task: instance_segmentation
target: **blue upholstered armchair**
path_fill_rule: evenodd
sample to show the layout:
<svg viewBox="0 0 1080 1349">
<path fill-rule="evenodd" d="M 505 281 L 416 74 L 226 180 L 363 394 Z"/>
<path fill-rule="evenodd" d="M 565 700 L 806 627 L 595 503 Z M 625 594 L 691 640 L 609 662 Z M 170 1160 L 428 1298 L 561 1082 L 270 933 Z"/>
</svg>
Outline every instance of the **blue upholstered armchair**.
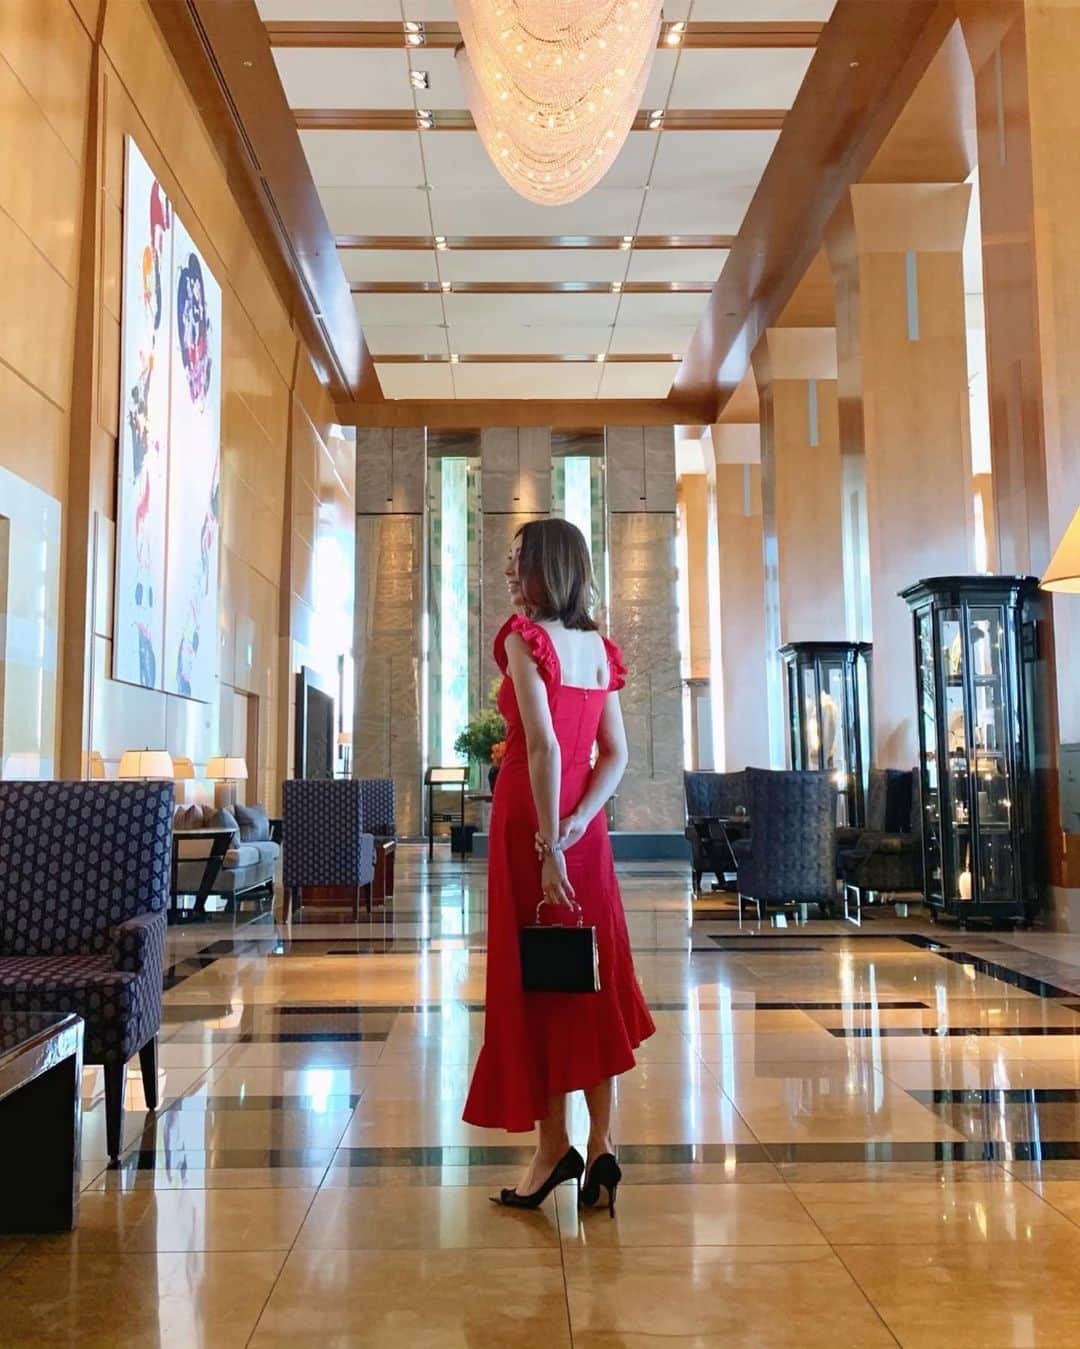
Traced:
<svg viewBox="0 0 1080 1349">
<path fill-rule="evenodd" d="M 354 919 L 358 919 L 361 890 L 367 889 L 367 909 L 371 911 L 376 846 L 372 833 L 366 832 L 364 783 L 354 779 L 293 779 L 283 782 L 283 856 L 284 916 L 288 921 L 295 901 L 300 908 L 304 886 L 349 887 L 353 892 Z"/>
<path fill-rule="evenodd" d="M 396 839 L 396 804 L 395 783 L 392 779 L 360 779 L 363 827 L 378 840 Z"/>
<path fill-rule="evenodd" d="M 703 873 L 713 873 L 721 889 L 727 886 L 726 878 L 735 870 L 730 840 L 742 836 L 737 826 L 720 826 L 718 821 L 732 818 L 738 809 L 746 807 L 746 785 L 744 771 L 725 773 L 701 770 L 683 772 L 687 822 L 684 834 L 691 846 L 694 893 L 699 893 Z"/>
<path fill-rule="evenodd" d="M 751 838 L 735 845 L 738 867 L 738 905 L 740 926 L 744 899 L 755 902 L 759 916 L 770 906 L 832 905 L 836 900 L 836 808 L 837 788 L 832 773 L 776 770 L 745 769 Z"/>
<path fill-rule="evenodd" d="M 171 782 L 0 782 L 0 1012 L 59 1011 L 78 1013 L 85 1021 L 84 1061 L 104 1066 L 108 1153 L 113 1161 L 120 1155 L 126 1063 L 138 1051 L 148 1109 L 157 1106 L 157 1038 L 161 1017 L 174 791 Z"/>
</svg>

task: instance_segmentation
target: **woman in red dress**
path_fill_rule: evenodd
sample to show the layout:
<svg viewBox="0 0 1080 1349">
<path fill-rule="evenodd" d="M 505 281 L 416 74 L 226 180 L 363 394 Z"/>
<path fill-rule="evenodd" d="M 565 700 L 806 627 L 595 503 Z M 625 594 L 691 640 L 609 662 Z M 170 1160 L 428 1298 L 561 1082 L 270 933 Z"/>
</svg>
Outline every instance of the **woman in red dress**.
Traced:
<svg viewBox="0 0 1080 1349">
<path fill-rule="evenodd" d="M 538 1127 L 537 1151 L 515 1189 L 503 1189 L 497 1203 L 535 1208 L 559 1182 L 577 1179 L 583 1203 L 605 1198 L 612 1216 L 620 1173 L 610 1138 L 612 1079 L 635 1065 L 634 1051 L 655 1029 L 636 979 L 603 807 L 623 775 L 628 755 L 618 696 L 626 675 L 618 647 L 598 632 L 588 610 L 593 588 L 588 550 L 581 532 L 563 520 L 531 521 L 518 532 L 506 571 L 511 600 L 519 610 L 502 628 L 495 641 L 494 656 L 504 676 L 497 703 L 507 722 L 506 750 L 496 783 L 489 838 L 487 977 L 484 1040 L 463 1114 L 467 1123 L 519 1132 Z M 521 985 L 519 929 L 535 920 L 539 902 L 554 906 L 580 905 L 585 925 L 596 927 L 601 991 L 581 994 L 525 993 Z M 586 1163 L 568 1141 L 565 1096 L 583 1090 L 591 1122 Z"/>
</svg>

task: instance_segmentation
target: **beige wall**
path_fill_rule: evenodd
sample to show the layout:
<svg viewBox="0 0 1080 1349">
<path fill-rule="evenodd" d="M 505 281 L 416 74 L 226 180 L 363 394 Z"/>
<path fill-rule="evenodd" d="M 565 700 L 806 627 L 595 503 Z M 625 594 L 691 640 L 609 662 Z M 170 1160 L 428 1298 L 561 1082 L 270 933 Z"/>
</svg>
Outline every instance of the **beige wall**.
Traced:
<svg viewBox="0 0 1080 1349">
<path fill-rule="evenodd" d="M 200 763 L 236 738 L 236 692 L 259 698 L 258 749 L 249 744 L 249 795 L 276 804 L 278 782 L 286 770 L 288 699 L 281 686 L 300 659 L 310 659 L 317 537 L 328 529 L 351 556 L 351 449 L 330 439 L 331 403 L 317 382 L 226 180 L 225 171 L 143 0 L 36 0 L 0 3 L 0 240 L 8 263 L 4 322 L 0 327 L 0 464 L 61 503 L 64 547 L 63 640 L 60 662 L 59 772 L 77 777 L 89 751 L 98 750 L 112 773 L 124 747 L 159 743 Z M 119 418 L 120 313 L 124 135 L 134 136 L 223 289 L 219 703 L 204 705 L 111 680 L 116 448 Z"/>
</svg>

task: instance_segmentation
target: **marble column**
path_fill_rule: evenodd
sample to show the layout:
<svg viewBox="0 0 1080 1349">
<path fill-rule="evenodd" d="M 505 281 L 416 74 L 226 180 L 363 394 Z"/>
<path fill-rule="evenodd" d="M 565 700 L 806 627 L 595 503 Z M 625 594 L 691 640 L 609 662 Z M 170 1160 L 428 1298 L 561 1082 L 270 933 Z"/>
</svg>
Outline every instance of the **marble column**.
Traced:
<svg viewBox="0 0 1080 1349">
<path fill-rule="evenodd" d="M 838 370 L 844 417 L 845 453 L 857 452 L 860 435 L 865 462 L 873 665 L 873 760 L 880 767 L 908 768 L 917 760 L 917 730 L 910 615 L 897 592 L 924 576 L 970 573 L 974 566 L 972 488 L 962 247 L 971 193 L 967 184 L 874 182 L 854 185 L 829 228 L 829 251 L 836 282 Z"/>
<path fill-rule="evenodd" d="M 509 428 L 488 428 L 481 432 L 481 502 L 482 518 L 481 549 L 481 695 L 485 697 L 489 683 L 498 673 L 492 655 L 493 639 L 511 612 L 506 586 L 505 565 L 516 531 L 530 520 L 546 518 L 551 510 L 551 434 L 548 428 Z"/>
<path fill-rule="evenodd" d="M 630 674 L 621 699 L 631 759 L 613 807 L 614 828 L 621 830 L 662 831 L 681 829 L 683 821 L 683 698 L 678 647 L 677 622 L 675 530 L 676 522 L 674 434 L 672 428 L 608 428 L 606 437 L 611 619 L 612 636 L 623 648 Z"/>
<path fill-rule="evenodd" d="M 425 603 L 425 542 L 426 432 L 421 429 L 359 429 L 357 435 L 356 472 L 356 549 L 355 668 L 356 682 L 352 766 L 356 777 L 391 777 L 395 780 L 398 835 L 418 838 L 422 829 L 422 628 Z"/>
<path fill-rule="evenodd" d="M 770 754 L 767 675 L 764 550 L 759 455 L 759 429 L 756 423 L 720 424 L 711 427 L 711 444 L 715 467 L 719 607 L 721 683 L 720 712 L 722 718 L 723 770 L 736 772 L 747 766 L 780 766 L 784 761 L 783 725 L 778 727 L 776 759 Z M 782 701 L 782 690 L 778 683 L 776 693 Z"/>
</svg>

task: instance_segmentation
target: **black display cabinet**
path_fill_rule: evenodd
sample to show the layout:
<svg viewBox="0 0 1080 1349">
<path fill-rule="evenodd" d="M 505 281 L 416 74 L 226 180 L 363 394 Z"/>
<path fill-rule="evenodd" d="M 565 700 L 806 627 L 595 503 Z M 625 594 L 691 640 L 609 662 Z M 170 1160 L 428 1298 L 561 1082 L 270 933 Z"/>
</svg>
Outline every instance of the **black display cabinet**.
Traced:
<svg viewBox="0 0 1080 1349">
<path fill-rule="evenodd" d="M 792 767 L 797 770 L 833 771 L 838 786 L 838 824 L 859 826 L 864 824 L 867 780 L 871 758 L 870 733 L 870 665 L 872 646 L 868 643 L 814 641 L 790 643 L 779 650 L 787 669 L 789 729 Z"/>
<path fill-rule="evenodd" d="M 1003 924 L 1033 918 L 1042 907 L 1045 863 L 1043 802 L 1036 788 L 1036 750 L 1041 734 L 1039 621 L 1045 617 L 1045 603 L 1035 577 L 977 576 L 927 578 L 900 593 L 913 610 L 926 898 L 933 912 Z"/>
</svg>

